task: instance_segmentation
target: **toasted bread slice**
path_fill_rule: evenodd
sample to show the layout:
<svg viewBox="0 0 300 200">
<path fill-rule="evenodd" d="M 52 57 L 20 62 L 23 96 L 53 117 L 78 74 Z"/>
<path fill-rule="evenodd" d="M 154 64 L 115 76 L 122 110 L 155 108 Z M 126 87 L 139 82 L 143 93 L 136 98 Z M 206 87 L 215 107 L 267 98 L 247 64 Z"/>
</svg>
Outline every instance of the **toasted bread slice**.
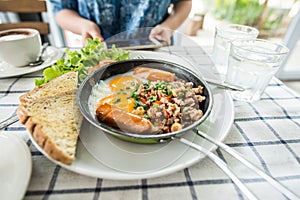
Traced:
<svg viewBox="0 0 300 200">
<path fill-rule="evenodd" d="M 73 90 L 77 90 L 77 82 L 78 84 L 77 78 L 78 72 L 74 71 L 70 71 L 70 72 L 64 74 L 54 79 L 48 83 L 34 88 L 28 92 L 20 96 L 20 100 L 21 104 L 34 102 L 35 100 L 43 98 L 48 98 L 64 92 Z"/>
<path fill-rule="evenodd" d="M 42 86 L 33 89 L 20 97 L 20 104 L 18 108 L 18 116 L 22 124 L 24 124 L 35 140 L 52 159 L 59 161 L 65 164 L 71 164 L 75 158 L 76 147 L 81 124 L 82 118 L 76 99 L 77 91 L 77 72 L 70 72 L 57 78 Z"/>
<path fill-rule="evenodd" d="M 45 151 L 49 156 L 56 160 L 69 165 L 75 158 L 76 146 L 82 119 L 76 100 L 76 92 L 69 92 L 63 93 L 47 99 L 38 100 L 30 104 L 24 105 L 20 104 L 18 108 L 18 115 L 22 122 L 33 136 L 36 141 Z"/>
</svg>

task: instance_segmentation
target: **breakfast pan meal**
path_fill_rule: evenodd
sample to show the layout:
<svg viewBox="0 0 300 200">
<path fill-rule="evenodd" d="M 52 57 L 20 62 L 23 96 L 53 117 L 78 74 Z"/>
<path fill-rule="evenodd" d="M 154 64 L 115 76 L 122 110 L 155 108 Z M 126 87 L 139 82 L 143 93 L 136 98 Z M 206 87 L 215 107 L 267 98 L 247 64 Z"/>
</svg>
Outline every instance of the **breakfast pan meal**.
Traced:
<svg viewBox="0 0 300 200">
<path fill-rule="evenodd" d="M 78 103 L 84 117 L 92 124 L 103 131 L 128 141 L 140 143 L 156 143 L 169 139 L 173 136 L 182 134 L 191 129 L 196 127 L 204 121 L 208 116 L 212 107 L 211 93 L 205 82 L 197 75 L 183 66 L 162 60 L 142 59 L 135 60 L 126 60 L 109 64 L 104 66 L 88 76 L 81 84 L 78 91 Z"/>
<path fill-rule="evenodd" d="M 205 101 L 205 96 L 202 96 L 203 90 L 203 86 L 193 87 L 193 83 L 181 79 L 175 80 L 175 74 L 160 70 L 144 67 L 138 67 L 133 70 L 133 76 L 128 73 L 114 77 L 109 83 L 111 94 L 99 100 L 96 110 L 96 118 L 100 121 L 127 132 L 142 134 L 158 134 L 178 131 L 198 120 L 203 116 L 203 112 L 199 107 L 199 103 Z M 100 86 L 96 85 L 99 94 L 104 90 Z M 107 87 L 104 82 L 103 87 Z M 93 98 L 97 96 L 92 94 Z"/>
<path fill-rule="evenodd" d="M 180 65 L 162 60 L 142 59 L 129 59 L 129 51 L 115 49 L 113 53 L 92 61 L 86 60 L 70 64 L 75 56 L 79 59 L 86 48 L 79 53 L 68 52 L 67 57 L 57 61 L 53 66 L 44 70 L 44 78 L 36 80 L 36 87 L 30 91 L 20 96 L 20 103 L 18 109 L 18 116 L 20 120 L 27 128 L 38 145 L 54 160 L 67 164 L 71 164 L 75 158 L 77 142 L 83 117 L 100 130 L 124 140 L 139 143 L 156 143 L 169 140 L 174 136 L 180 135 L 200 125 L 210 113 L 212 106 L 211 92 L 200 76 Z M 96 50 L 95 40 L 89 41 Z M 90 46 L 87 54 L 91 54 Z M 83 82 L 79 85 L 78 80 Z M 67 68 L 64 66 L 72 66 Z"/>
</svg>

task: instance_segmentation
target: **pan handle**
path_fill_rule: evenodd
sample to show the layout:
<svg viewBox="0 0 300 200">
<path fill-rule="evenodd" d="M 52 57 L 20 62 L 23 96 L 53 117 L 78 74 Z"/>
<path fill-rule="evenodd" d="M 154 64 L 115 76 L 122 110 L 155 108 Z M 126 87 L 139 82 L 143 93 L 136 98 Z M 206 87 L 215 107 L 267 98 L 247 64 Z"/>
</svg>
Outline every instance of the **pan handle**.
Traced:
<svg viewBox="0 0 300 200">
<path fill-rule="evenodd" d="M 254 164 L 249 161 L 243 157 L 243 155 L 236 151 L 232 148 L 221 142 L 217 141 L 213 138 L 202 132 L 198 130 L 196 133 L 203 138 L 209 141 L 225 151 L 233 157 L 240 161 L 243 164 L 257 174 L 263 178 L 270 184 L 280 192 L 284 195 L 290 199 L 300 200 L 300 197 L 295 194 L 286 187 L 283 185 L 270 175 L 266 173 Z"/>
<path fill-rule="evenodd" d="M 194 130 L 196 133 L 198 135 L 210 142 L 216 145 L 238 160 L 247 167 L 263 178 L 276 189 L 284 195 L 290 199 L 295 199 L 299 200 L 300 198 L 270 175 L 261 170 L 261 169 L 243 157 L 243 155 L 236 151 L 232 148 L 221 142 L 217 141 L 213 138 L 202 132 L 198 130 Z M 174 138 L 181 142 L 190 146 L 202 152 L 203 149 L 204 148 L 191 142 L 183 138 L 177 137 L 178 136 L 174 137 Z M 210 156 L 211 152 L 204 152 L 205 153 L 211 158 Z M 239 186 L 238 184 L 237 186 L 243 191 Z M 218 158 L 217 156 L 213 154 L 215 156 Z M 215 160 L 213 160 L 216 164 Z M 225 166 L 226 168 L 226 163 Z"/>
<path fill-rule="evenodd" d="M 249 200 L 256 200 L 257 198 L 241 181 L 227 166 L 227 164 L 221 159 L 213 153 L 202 147 L 184 138 L 178 137 L 179 136 L 174 136 L 173 139 L 175 139 L 180 142 L 193 148 L 203 153 L 209 157 L 218 167 L 224 171 L 236 185 L 245 195 Z"/>
</svg>

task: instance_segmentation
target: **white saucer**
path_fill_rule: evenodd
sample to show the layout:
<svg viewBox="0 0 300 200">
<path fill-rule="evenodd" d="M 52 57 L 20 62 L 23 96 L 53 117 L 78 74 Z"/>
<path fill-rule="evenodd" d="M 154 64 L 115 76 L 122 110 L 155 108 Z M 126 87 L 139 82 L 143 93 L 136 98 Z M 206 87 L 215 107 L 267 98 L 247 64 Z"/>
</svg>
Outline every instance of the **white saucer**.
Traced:
<svg viewBox="0 0 300 200">
<path fill-rule="evenodd" d="M 43 69 L 53 64 L 54 63 L 63 56 L 63 51 L 55 47 L 51 46 L 49 46 L 46 50 L 43 56 L 44 61 L 45 62 L 40 65 L 32 67 L 31 66 L 17 67 L 13 66 L 2 61 L 0 61 L 0 78 L 4 78 L 17 76 L 26 74 L 38 71 Z"/>
<path fill-rule="evenodd" d="M 0 199 L 23 199 L 31 176 L 32 166 L 31 154 L 28 147 L 24 141 L 20 138 L 16 136 L 11 133 L 8 134 L 4 133 L 0 133 L 0 145 L 1 149 L 0 154 L 0 188 Z"/>
</svg>

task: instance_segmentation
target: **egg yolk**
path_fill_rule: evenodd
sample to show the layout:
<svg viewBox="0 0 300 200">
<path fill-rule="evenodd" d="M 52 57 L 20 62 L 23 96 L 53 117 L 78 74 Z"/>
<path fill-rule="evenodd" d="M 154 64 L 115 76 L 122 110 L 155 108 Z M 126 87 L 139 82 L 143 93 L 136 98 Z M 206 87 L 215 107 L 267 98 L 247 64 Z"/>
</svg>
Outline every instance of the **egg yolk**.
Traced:
<svg viewBox="0 0 300 200">
<path fill-rule="evenodd" d="M 133 98 L 128 98 L 128 95 L 124 94 L 114 94 L 107 96 L 103 98 L 99 101 L 98 106 L 107 103 L 111 105 L 115 105 L 116 106 L 123 110 L 130 112 L 132 111 L 134 106 L 134 102 Z"/>
<path fill-rule="evenodd" d="M 123 91 L 124 92 L 128 92 L 133 89 L 135 88 L 135 86 L 141 82 L 140 80 L 135 78 L 132 76 L 119 76 L 111 80 L 109 84 L 112 91 L 115 92 Z"/>
</svg>

